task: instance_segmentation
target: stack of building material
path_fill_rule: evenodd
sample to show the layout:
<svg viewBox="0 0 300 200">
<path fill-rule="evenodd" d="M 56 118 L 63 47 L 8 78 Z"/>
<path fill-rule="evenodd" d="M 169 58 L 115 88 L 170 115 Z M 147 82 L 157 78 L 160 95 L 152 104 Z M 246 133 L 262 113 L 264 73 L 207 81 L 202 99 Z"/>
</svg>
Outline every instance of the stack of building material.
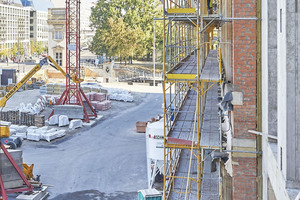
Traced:
<svg viewBox="0 0 300 200">
<path fill-rule="evenodd" d="M 20 115 L 20 125 L 26 125 L 27 119 L 27 114 L 29 113 L 25 112 L 21 112 Z"/>
<path fill-rule="evenodd" d="M 15 83 L 12 83 L 6 86 L 6 90 L 7 92 L 11 90 L 15 85 Z"/>
<path fill-rule="evenodd" d="M 106 95 L 103 93 L 96 93 L 94 96 L 94 100 L 97 101 L 102 102 L 106 100 Z"/>
<path fill-rule="evenodd" d="M 54 128 L 52 129 L 51 129 L 42 134 L 41 135 L 41 139 L 45 140 L 49 142 L 52 140 L 65 136 L 66 132 L 65 130 L 57 130 Z"/>
<path fill-rule="evenodd" d="M 60 85 L 58 84 L 54 84 L 54 88 L 53 86 L 54 90 L 54 94 L 56 95 L 59 95 L 60 93 Z"/>
<path fill-rule="evenodd" d="M 17 124 L 29 126 L 33 126 L 35 123 L 35 114 L 32 114 L 28 112 L 21 112 L 20 117 L 19 123 L 14 123 L 12 122 L 13 124 Z"/>
<path fill-rule="evenodd" d="M 19 124 L 19 111 L 17 110 L 18 111 L 13 110 L 9 110 L 11 111 L 8 111 L 8 121 L 14 124 Z"/>
<path fill-rule="evenodd" d="M 86 96 L 89 100 L 90 101 L 94 101 L 95 99 L 95 94 L 97 93 L 91 92 L 89 93 L 84 94 L 86 95 Z"/>
<path fill-rule="evenodd" d="M 106 101 L 96 103 L 95 106 L 96 109 L 100 111 L 104 111 L 110 109 L 111 107 L 111 101 L 107 100 L 104 100 Z"/>
<path fill-rule="evenodd" d="M 4 184 L 4 188 L 7 189 L 11 189 L 21 187 L 23 186 L 23 182 L 19 175 L 14 168 L 2 150 L 0 152 L 0 170 Z M 20 150 L 12 150 L 8 149 L 9 152 L 12 157 L 21 170 L 23 169 L 22 166 L 23 162 L 22 155 L 22 151 Z"/>
<path fill-rule="evenodd" d="M 108 90 L 102 88 L 101 87 L 99 92 L 106 94 L 108 93 Z"/>
<path fill-rule="evenodd" d="M 86 86 L 84 86 L 80 88 L 82 89 L 84 93 L 88 93 L 91 92 L 90 87 Z"/>
<path fill-rule="evenodd" d="M 27 130 L 27 139 L 30 140 L 35 141 L 39 141 L 41 138 L 41 134 L 37 127 L 31 126 L 33 127 L 29 127 Z"/>
<path fill-rule="evenodd" d="M 46 95 L 47 93 L 47 86 L 45 85 L 41 86 L 40 87 L 40 95 Z"/>
<path fill-rule="evenodd" d="M 60 85 L 59 89 L 60 87 L 59 91 L 61 95 L 66 89 L 66 85 L 64 84 L 58 84 Z"/>
<path fill-rule="evenodd" d="M 46 87 L 46 93 L 49 94 L 53 94 L 54 92 L 54 84 L 47 84 Z"/>
<path fill-rule="evenodd" d="M 145 133 L 146 131 L 147 122 L 143 122 L 140 121 L 136 122 L 136 131 L 139 133 Z"/>
<path fill-rule="evenodd" d="M 45 126 L 45 116 L 43 115 L 35 115 L 35 120 L 34 118 L 35 124 L 33 125 L 37 127 L 41 127 Z"/>
<path fill-rule="evenodd" d="M 1 116 L 1 120 L 4 121 L 8 121 L 8 112 L 4 111 L 2 111 L 0 115 Z"/>
</svg>

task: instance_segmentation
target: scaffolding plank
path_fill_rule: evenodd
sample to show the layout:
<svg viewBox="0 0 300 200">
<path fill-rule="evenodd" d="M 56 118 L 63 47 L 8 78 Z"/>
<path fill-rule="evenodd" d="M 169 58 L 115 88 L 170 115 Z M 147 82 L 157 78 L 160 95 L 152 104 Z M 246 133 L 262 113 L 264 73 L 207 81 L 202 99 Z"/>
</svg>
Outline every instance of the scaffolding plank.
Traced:
<svg viewBox="0 0 300 200">
<path fill-rule="evenodd" d="M 209 82 L 218 82 L 220 81 L 219 68 L 218 55 L 218 51 L 216 50 L 210 50 L 207 58 L 206 58 L 204 66 L 203 71 L 200 77 L 200 81 Z"/>
<path fill-rule="evenodd" d="M 195 80 L 197 75 L 197 58 L 196 53 L 193 53 L 182 60 L 172 69 L 167 73 L 167 79 L 172 80 Z"/>
<path fill-rule="evenodd" d="M 171 138 L 173 138 L 192 141 L 193 140 L 192 135 L 193 137 L 194 125 L 194 120 L 196 107 L 197 97 L 197 93 L 192 89 L 190 89 L 189 94 L 188 92 L 186 100 L 180 109 L 180 111 L 177 116 L 176 121 L 173 121 L 174 125 L 172 129 L 168 134 L 167 136 Z M 196 139 L 197 135 L 195 131 L 194 137 L 194 141 L 196 141 Z M 169 144 L 174 144 L 173 142 L 169 141 L 166 142 Z"/>
<path fill-rule="evenodd" d="M 171 9 L 167 9 L 167 13 L 169 14 L 173 14 L 180 13 L 178 14 L 183 13 L 195 13 L 196 11 L 196 9 L 194 8 L 169 8 Z"/>
<path fill-rule="evenodd" d="M 220 199 L 219 194 L 219 188 L 220 164 L 219 162 L 215 162 L 215 167 L 212 167 L 212 165 L 213 161 L 211 156 L 210 155 L 211 151 L 206 149 L 205 154 L 204 167 L 203 172 L 201 190 L 201 200 L 218 200 Z"/>
<path fill-rule="evenodd" d="M 187 149 L 183 149 L 181 152 L 177 170 L 176 171 L 176 177 L 183 177 L 181 178 L 175 178 L 173 187 L 174 185 L 174 191 L 172 188 L 170 195 L 169 200 L 180 200 L 185 199 L 185 195 L 187 195 L 187 199 L 197 199 L 197 184 L 198 183 L 193 180 L 197 180 L 197 160 L 194 156 L 192 157 L 191 166 L 191 167 L 188 166 L 190 165 L 190 160 L 191 152 Z M 190 183 L 188 187 L 188 193 L 186 193 L 187 181 L 188 174 L 189 170 L 190 169 Z"/>
<path fill-rule="evenodd" d="M 220 134 L 219 127 L 218 106 L 218 87 L 216 84 L 207 91 L 205 107 L 204 109 L 203 124 L 201 132 L 201 137 L 200 144 L 201 146 L 218 147 L 220 146 Z"/>
</svg>

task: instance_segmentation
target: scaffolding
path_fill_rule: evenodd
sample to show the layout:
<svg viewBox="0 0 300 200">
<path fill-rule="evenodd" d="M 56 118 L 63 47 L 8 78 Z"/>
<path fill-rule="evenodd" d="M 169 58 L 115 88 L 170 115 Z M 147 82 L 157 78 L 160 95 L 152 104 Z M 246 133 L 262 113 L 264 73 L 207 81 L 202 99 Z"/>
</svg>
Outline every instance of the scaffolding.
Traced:
<svg viewBox="0 0 300 200">
<path fill-rule="evenodd" d="M 185 199 L 221 199 L 222 188 L 220 178 L 220 165 L 214 161 L 212 154 L 216 151 L 222 151 L 220 125 L 220 119 L 218 115 L 219 109 L 217 105 L 219 103 L 220 87 L 223 83 L 224 73 L 222 62 L 221 43 L 221 33 L 219 27 L 223 25 L 224 20 L 221 14 L 222 9 L 221 7 L 223 0 L 214 0 L 209 15 L 207 7 L 207 0 L 163 0 L 164 19 L 164 35 L 163 68 L 164 78 L 163 82 L 164 102 L 164 187 L 164 199 L 178 200 Z"/>
</svg>

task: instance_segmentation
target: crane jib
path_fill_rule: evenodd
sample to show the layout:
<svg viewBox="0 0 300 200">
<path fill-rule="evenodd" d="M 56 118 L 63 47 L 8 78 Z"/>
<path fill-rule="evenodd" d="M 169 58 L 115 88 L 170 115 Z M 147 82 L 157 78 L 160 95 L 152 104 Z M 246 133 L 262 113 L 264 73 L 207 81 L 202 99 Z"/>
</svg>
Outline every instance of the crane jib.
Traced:
<svg viewBox="0 0 300 200">
<path fill-rule="evenodd" d="M 23 85 L 26 81 L 27 83 L 27 80 L 31 77 L 40 69 L 40 67 L 38 64 L 39 67 L 35 68 L 34 69 L 30 71 L 30 73 L 25 76 L 21 81 L 21 82 Z"/>
</svg>

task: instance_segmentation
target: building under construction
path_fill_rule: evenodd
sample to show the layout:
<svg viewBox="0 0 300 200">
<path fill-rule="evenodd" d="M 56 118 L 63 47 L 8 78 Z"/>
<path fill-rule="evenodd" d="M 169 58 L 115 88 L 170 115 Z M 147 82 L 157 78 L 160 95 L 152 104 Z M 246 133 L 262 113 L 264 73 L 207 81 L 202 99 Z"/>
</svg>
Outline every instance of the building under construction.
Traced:
<svg viewBox="0 0 300 200">
<path fill-rule="evenodd" d="M 300 190 L 300 164 L 299 160 L 300 138 L 299 123 L 300 116 L 299 91 L 298 30 L 298 1 L 277 0 L 273 1 L 249 0 L 210 0 L 163 0 L 164 22 L 164 114 L 164 199 L 178 200 L 183 199 L 295 199 Z"/>
</svg>

